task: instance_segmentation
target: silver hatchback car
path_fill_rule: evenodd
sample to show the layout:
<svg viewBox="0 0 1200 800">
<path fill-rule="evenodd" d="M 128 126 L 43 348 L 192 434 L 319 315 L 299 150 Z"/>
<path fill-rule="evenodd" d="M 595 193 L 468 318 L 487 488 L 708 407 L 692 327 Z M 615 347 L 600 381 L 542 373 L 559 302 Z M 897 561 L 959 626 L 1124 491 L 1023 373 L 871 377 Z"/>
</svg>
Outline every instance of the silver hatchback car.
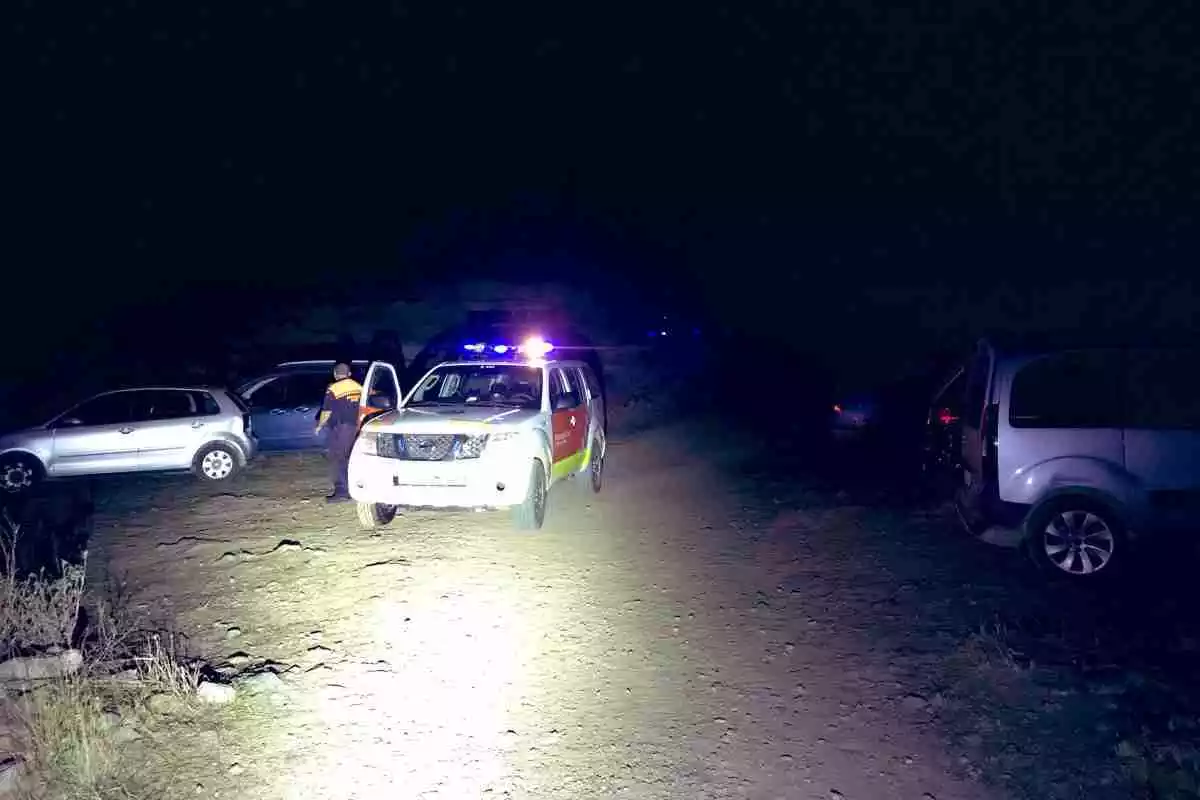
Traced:
<svg viewBox="0 0 1200 800">
<path fill-rule="evenodd" d="M 27 492 L 43 479 L 148 471 L 191 470 L 203 480 L 216 482 L 229 480 L 257 454 L 257 442 L 252 432 L 249 411 L 237 395 L 222 389 L 194 387 L 148 387 L 107 392 L 92 397 L 41 425 L 0 437 L 0 492 L 11 495 Z"/>
</svg>

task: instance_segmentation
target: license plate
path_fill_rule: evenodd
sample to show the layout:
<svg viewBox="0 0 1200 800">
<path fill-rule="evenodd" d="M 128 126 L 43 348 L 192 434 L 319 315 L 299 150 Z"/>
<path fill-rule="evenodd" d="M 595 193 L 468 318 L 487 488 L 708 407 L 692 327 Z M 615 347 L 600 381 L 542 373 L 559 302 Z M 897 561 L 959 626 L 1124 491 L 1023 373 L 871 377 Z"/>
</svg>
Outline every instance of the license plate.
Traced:
<svg viewBox="0 0 1200 800">
<path fill-rule="evenodd" d="M 463 475 L 455 474 L 447 474 L 416 477 L 409 477 L 403 478 L 396 474 L 393 479 L 393 485 L 397 487 L 402 486 L 438 487 L 445 486 L 465 486 L 465 479 Z"/>
</svg>

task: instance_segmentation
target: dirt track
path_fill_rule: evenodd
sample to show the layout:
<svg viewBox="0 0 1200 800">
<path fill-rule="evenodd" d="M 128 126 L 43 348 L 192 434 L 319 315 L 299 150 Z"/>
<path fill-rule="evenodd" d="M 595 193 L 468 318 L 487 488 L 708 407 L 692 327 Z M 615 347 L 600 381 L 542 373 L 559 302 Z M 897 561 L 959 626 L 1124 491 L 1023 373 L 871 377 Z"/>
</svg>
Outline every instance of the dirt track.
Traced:
<svg viewBox="0 0 1200 800">
<path fill-rule="evenodd" d="M 1070 692 L 1047 685 L 1033 692 L 990 663 L 979 640 L 949 626 L 963 622 L 954 598 L 930 599 L 928 582 L 954 560 L 993 558 L 960 542 L 938 542 L 928 525 L 821 501 L 799 487 L 748 478 L 748 453 L 706 442 L 703 455 L 693 449 L 707 432 L 677 427 L 614 445 L 605 491 L 597 497 L 568 484 L 552 493 L 546 529 L 534 535 L 513 532 L 505 515 L 411 513 L 377 536 L 357 531 L 352 509 L 297 499 L 322 496 L 323 461 L 316 454 L 264 458 L 229 494 L 205 493 L 184 477 L 124 481 L 99 503 L 92 549 L 95 570 L 121 580 L 135 610 L 189 634 L 192 650 L 218 662 L 237 652 L 283 670 L 280 691 L 241 696 L 232 708 L 182 722 L 144 750 L 156 790 L 166 797 L 393 798 L 881 798 L 1128 797 L 1102 769 L 1084 773 L 1088 742 L 1055 739 L 1055 758 L 1042 757 L 1055 729 L 1093 722 L 1070 711 Z"/>
</svg>

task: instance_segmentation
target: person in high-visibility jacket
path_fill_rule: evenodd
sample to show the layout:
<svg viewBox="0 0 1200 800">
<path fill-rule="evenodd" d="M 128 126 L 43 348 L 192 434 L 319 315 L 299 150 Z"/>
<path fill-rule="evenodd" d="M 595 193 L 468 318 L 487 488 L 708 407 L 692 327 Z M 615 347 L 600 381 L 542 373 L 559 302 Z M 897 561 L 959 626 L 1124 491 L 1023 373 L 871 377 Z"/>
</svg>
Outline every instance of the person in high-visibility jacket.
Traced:
<svg viewBox="0 0 1200 800">
<path fill-rule="evenodd" d="M 316 431 L 318 435 L 324 430 L 328 430 L 327 454 L 333 491 L 326 499 L 331 503 L 349 501 L 348 480 L 348 464 L 359 426 L 360 406 L 363 388 L 357 381 L 350 377 L 351 369 L 346 363 L 338 363 L 333 370 L 334 381 L 327 388 L 318 418 Z"/>
</svg>

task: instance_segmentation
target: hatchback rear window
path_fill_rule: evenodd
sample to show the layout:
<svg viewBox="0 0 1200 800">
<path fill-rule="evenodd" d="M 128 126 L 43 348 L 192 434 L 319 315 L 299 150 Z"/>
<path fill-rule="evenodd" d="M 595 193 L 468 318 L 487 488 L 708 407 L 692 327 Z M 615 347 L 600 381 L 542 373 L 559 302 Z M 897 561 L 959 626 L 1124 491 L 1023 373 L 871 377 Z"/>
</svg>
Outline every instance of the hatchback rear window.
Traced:
<svg viewBox="0 0 1200 800">
<path fill-rule="evenodd" d="M 199 414 L 211 416 L 220 414 L 221 410 L 217 400 L 208 392 L 198 391 L 193 393 L 196 402 L 196 406 Z M 231 397 L 236 398 L 236 395 L 231 393 Z M 235 399 L 235 404 L 241 401 Z"/>
</svg>

